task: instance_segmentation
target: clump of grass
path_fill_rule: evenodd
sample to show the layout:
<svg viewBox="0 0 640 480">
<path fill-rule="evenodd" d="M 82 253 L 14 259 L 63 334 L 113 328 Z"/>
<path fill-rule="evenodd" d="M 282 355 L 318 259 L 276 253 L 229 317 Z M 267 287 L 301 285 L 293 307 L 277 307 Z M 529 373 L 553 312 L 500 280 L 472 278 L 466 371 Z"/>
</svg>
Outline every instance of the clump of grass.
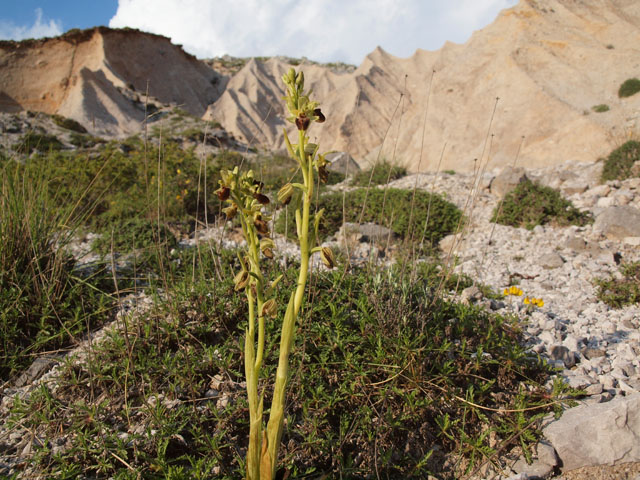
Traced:
<svg viewBox="0 0 640 480">
<path fill-rule="evenodd" d="M 536 226 L 550 223 L 557 225 L 584 225 L 592 221 L 590 215 L 575 208 L 570 201 L 564 199 L 558 191 L 527 179 L 506 195 L 500 208 L 496 207 L 493 212 L 491 221 L 510 226 L 526 228 L 530 230 Z"/>
<path fill-rule="evenodd" d="M 622 83 L 619 89 L 618 94 L 619 98 L 624 98 L 632 96 L 639 92 L 640 92 L 640 79 L 636 78 L 629 78 Z"/>
<path fill-rule="evenodd" d="M 351 183 L 355 186 L 381 185 L 406 176 L 407 172 L 406 168 L 398 165 L 393 165 L 385 159 L 370 168 L 357 172 L 353 177 Z"/>
<path fill-rule="evenodd" d="M 113 239 L 104 237 L 96 240 L 94 244 L 97 251 L 104 253 L 110 252 L 112 247 L 117 252 L 126 252 L 132 249 L 141 249 L 153 247 L 159 244 L 165 248 L 171 249 L 177 247 L 177 241 L 174 235 L 166 226 L 162 225 L 158 229 L 158 225 L 152 221 L 141 218 L 134 218 L 128 220 L 121 225 L 121 229 L 113 232 Z"/>
<path fill-rule="evenodd" d="M 468 471 L 498 452 L 519 444 L 527 452 L 538 437 L 534 422 L 561 404 L 553 404 L 563 390 L 559 383 L 551 394 L 543 387 L 551 372 L 545 363 L 529 355 L 520 344 L 519 329 L 507 319 L 433 296 L 438 280 L 434 270 L 419 270 L 416 281 L 403 280 L 397 268 L 376 276 L 362 269 L 345 276 L 339 271 L 316 274 L 313 301 L 301 320 L 306 334 L 297 336 L 292 355 L 291 395 L 287 407 L 288 425 L 283 434 L 280 474 L 295 480 L 319 475 L 336 478 L 423 478 L 432 473 L 443 479 L 460 478 L 464 471 L 442 470 L 446 460 L 463 457 Z M 236 332 L 246 329 L 247 305 L 234 290 L 233 273 L 240 261 L 225 253 L 223 278 L 216 282 L 205 276 L 192 284 L 189 272 L 177 272 L 171 298 L 143 316 L 129 319 L 129 342 L 122 331 L 114 332 L 94 348 L 86 363 L 66 363 L 59 388 L 54 392 L 44 386 L 27 400 L 15 400 L 11 422 L 18 422 L 44 440 L 32 462 L 34 472 L 48 478 L 87 476 L 133 478 L 153 474 L 153 478 L 245 478 L 241 459 L 249 432 L 243 384 L 242 346 L 236 341 Z M 280 315 L 285 311 L 288 288 L 296 284 L 295 272 L 288 271 L 276 296 Z M 277 346 L 270 342 L 265 351 L 266 376 L 272 375 L 277 358 Z M 279 328 L 278 322 L 266 322 L 265 338 L 274 338 Z M 211 259 L 202 259 L 201 274 L 212 270 Z M 182 252 L 184 265 L 191 265 L 193 252 Z M 64 438 L 65 447 L 52 454 L 58 438 Z M 260 381 L 266 397 L 272 394 L 267 383 Z"/>
<path fill-rule="evenodd" d="M 26 154 L 30 154 L 36 150 L 43 152 L 60 151 L 65 147 L 55 135 L 35 132 L 29 132 L 23 135 L 22 135 L 18 143 L 13 146 L 14 150 Z"/>
<path fill-rule="evenodd" d="M 70 118 L 65 117 L 60 115 L 55 114 L 51 116 L 54 123 L 60 127 L 69 130 L 73 131 L 77 133 L 84 134 L 88 132 L 85 127 L 75 120 Z"/>
<path fill-rule="evenodd" d="M 625 306 L 640 303 L 640 262 L 632 262 L 621 265 L 620 270 L 622 274 L 622 278 L 618 279 L 612 276 L 607 279 L 599 279 L 595 281 L 598 290 L 597 295 L 599 300 L 614 308 L 621 308 Z"/>
<path fill-rule="evenodd" d="M 625 143 L 611 152 L 605 161 L 601 175 L 601 181 L 604 182 L 612 180 L 623 180 L 635 176 L 633 170 L 634 164 L 640 165 L 640 142 L 634 140 L 630 140 Z"/>
<path fill-rule="evenodd" d="M 71 132 L 69 143 L 79 148 L 91 148 L 97 145 L 107 143 L 104 139 L 90 135 L 75 132 Z"/>
<path fill-rule="evenodd" d="M 610 107 L 606 104 L 599 104 L 591 107 L 592 110 L 597 113 L 602 113 L 606 112 L 610 110 Z"/>
<path fill-rule="evenodd" d="M 72 232 L 68 230 L 69 210 L 53 204 L 46 190 L 48 177 L 42 175 L 28 174 L 7 163 L 0 167 L 1 177 L 0 214 L 0 336 L 2 340 L 0 348 L 0 378 L 6 380 L 21 370 L 33 359 L 33 355 L 41 351 L 55 349 L 67 344 L 90 325 L 102 321 L 107 300 L 95 287 L 99 282 L 99 275 L 89 279 L 80 279 L 74 271 L 75 262 L 64 250 Z"/>
<path fill-rule="evenodd" d="M 426 221 L 427 242 L 433 245 L 455 230 L 459 223 L 462 214 L 458 208 L 438 195 L 422 191 L 415 192 L 413 216 L 408 206 L 412 203 L 413 191 L 398 189 L 369 189 L 358 189 L 344 194 L 345 222 L 358 222 L 362 217 L 362 222 L 382 223 L 403 239 L 410 231 L 418 232 L 413 238 L 419 241 Z M 325 209 L 320 225 L 319 232 L 322 239 L 337 233 L 343 222 L 343 192 L 331 192 L 320 196 L 317 207 Z M 281 213 L 276 222 L 276 229 L 280 234 L 285 232 L 286 216 Z M 289 217 L 287 236 L 293 236 L 295 227 Z M 361 212 L 365 205 L 364 213 Z M 410 220 L 413 225 L 409 225 Z"/>
</svg>

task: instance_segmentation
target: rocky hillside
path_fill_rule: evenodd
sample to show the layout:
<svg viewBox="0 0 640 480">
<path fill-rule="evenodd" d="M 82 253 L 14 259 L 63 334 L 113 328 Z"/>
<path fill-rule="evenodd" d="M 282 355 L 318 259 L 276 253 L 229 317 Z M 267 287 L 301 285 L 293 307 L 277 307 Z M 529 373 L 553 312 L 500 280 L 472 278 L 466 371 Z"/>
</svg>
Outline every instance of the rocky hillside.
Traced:
<svg viewBox="0 0 640 480">
<path fill-rule="evenodd" d="M 524 135 L 519 161 L 531 167 L 595 161 L 638 130 L 640 119 L 640 94 L 620 99 L 618 89 L 625 80 L 640 76 L 640 3 L 628 0 L 521 0 L 517 6 L 504 10 L 492 24 L 474 33 L 464 45 L 447 43 L 437 51 L 417 50 L 413 56 L 402 60 L 377 47 L 354 71 L 302 62 L 309 82 L 331 122 L 313 132 L 324 148 L 350 152 L 359 163 L 371 162 L 383 156 L 417 171 L 436 170 L 444 147 L 441 169 L 470 170 L 478 164 L 489 163 L 489 169 L 513 163 Z M 200 62 L 164 37 L 131 30 L 113 30 L 101 27 L 90 30 L 70 32 L 58 38 L 19 42 L 0 42 L 0 111 L 32 110 L 55 113 L 77 120 L 94 135 L 124 136 L 139 132 L 146 105 L 179 105 L 192 114 L 216 121 L 237 138 L 253 146 L 271 149 L 283 147 L 282 74 L 290 66 L 286 59 L 250 60 L 236 74 L 236 67 L 217 74 L 215 61 Z"/>
<path fill-rule="evenodd" d="M 435 170 L 445 142 L 443 167 L 469 171 L 483 152 L 490 157 L 490 167 L 513 163 L 522 135 L 526 137 L 519 159 L 528 165 L 541 167 L 565 162 L 592 161 L 607 152 L 640 122 L 640 96 L 620 99 L 617 94 L 620 84 L 628 78 L 640 75 L 640 3 L 624 0 L 594 1 L 550 0 L 522 0 L 517 6 L 503 11 L 494 23 L 476 33 L 463 45 L 447 43 L 438 51 L 419 50 L 409 59 L 396 58 L 379 48 L 366 57 L 356 71 L 349 75 L 309 74 L 311 84 L 332 121 L 316 133 L 324 148 L 349 151 L 358 161 L 377 158 L 379 149 L 386 158 L 395 157 L 414 171 Z M 282 95 L 279 78 L 286 66 L 273 59 L 263 64 L 250 63 L 234 77 L 223 96 L 208 109 L 208 115 L 215 118 L 237 135 L 269 147 L 281 147 L 279 99 Z M 494 107 L 495 113 L 490 131 L 495 136 L 489 149 L 485 142 Z M 599 114 L 591 109 L 598 105 L 608 105 L 608 111 Z M 244 107 L 260 101 L 260 107 Z M 421 157 L 424 134 L 424 153 Z"/>
<path fill-rule="evenodd" d="M 210 68 L 171 43 L 167 38 L 132 30 L 115 30 L 103 27 L 82 31 L 71 31 L 60 37 L 48 39 L 18 42 L 0 41 L 0 111 L 11 112 L 29 110 L 62 115 L 78 121 L 94 135 L 107 136 L 121 136 L 139 132 L 145 113 L 145 104 L 174 104 L 195 115 L 201 116 L 209 104 L 217 99 L 224 85 L 224 79 Z"/>
</svg>

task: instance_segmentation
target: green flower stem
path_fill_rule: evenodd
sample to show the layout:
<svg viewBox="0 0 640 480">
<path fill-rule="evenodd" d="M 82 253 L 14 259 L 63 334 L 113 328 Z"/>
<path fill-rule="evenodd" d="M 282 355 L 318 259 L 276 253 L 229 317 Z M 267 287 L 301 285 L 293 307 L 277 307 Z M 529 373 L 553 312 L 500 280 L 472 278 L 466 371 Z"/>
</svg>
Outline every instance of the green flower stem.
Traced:
<svg viewBox="0 0 640 480">
<path fill-rule="evenodd" d="M 309 234 L 310 210 L 313 192 L 313 164 L 306 157 L 305 149 L 306 137 L 304 131 L 299 130 L 298 154 L 306 189 L 303 195 L 302 222 L 299 240 L 301 254 L 299 258 L 301 262 L 296 290 L 292 295 L 283 322 L 280 346 L 280 353 L 270 414 L 267 429 L 268 450 L 272 468 L 271 478 L 275 478 L 277 464 L 278 452 L 282 437 L 284 417 L 284 409 L 286 398 L 286 389 L 288 380 L 289 358 L 295 335 L 296 320 L 303 300 L 308 276 L 310 252 L 309 245 Z"/>
</svg>

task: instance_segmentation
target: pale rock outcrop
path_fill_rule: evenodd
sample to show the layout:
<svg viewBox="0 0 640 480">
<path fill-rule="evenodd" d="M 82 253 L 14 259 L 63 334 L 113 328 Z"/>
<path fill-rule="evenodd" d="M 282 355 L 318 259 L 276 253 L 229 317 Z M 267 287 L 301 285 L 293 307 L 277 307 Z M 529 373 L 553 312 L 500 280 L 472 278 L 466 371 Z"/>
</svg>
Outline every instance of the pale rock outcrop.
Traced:
<svg viewBox="0 0 640 480">
<path fill-rule="evenodd" d="M 562 462 L 563 470 L 570 470 L 586 466 L 605 464 L 613 465 L 627 462 L 640 461 L 640 393 L 624 397 L 619 396 L 608 402 L 579 406 L 565 411 L 560 419 L 549 424 L 544 430 L 545 437 L 550 441 Z"/>
</svg>

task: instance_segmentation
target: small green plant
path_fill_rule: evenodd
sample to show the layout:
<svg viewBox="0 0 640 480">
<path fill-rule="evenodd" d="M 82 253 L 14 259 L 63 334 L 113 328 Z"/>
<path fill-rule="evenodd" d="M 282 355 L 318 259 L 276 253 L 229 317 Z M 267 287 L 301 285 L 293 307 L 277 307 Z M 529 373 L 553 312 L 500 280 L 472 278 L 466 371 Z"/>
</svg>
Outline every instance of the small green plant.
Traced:
<svg viewBox="0 0 640 480">
<path fill-rule="evenodd" d="M 62 150 L 64 146 L 56 136 L 52 135 L 34 132 L 28 132 L 21 137 L 19 142 L 13 146 L 13 149 L 21 153 L 30 154 L 34 151 L 37 150 L 41 152 L 46 152 Z"/>
<path fill-rule="evenodd" d="M 284 130 L 285 139 L 289 154 L 298 162 L 303 178 L 303 183 L 286 183 L 278 193 L 278 199 L 285 204 L 289 203 L 295 190 L 302 193 L 302 205 L 295 213 L 298 240 L 300 248 L 300 264 L 297 284 L 289 299 L 283 319 L 278 362 L 268 423 L 265 431 L 263 425 L 264 391 L 259 394 L 259 381 L 262 374 L 265 343 L 265 321 L 277 315 L 278 310 L 274 290 L 282 275 L 270 282 L 264 275 L 260 260 L 273 258 L 274 243 L 271 239 L 268 223 L 270 219 L 262 210 L 271 200 L 261 192 L 264 184 L 255 178 L 252 170 L 241 174 L 238 168 L 223 171 L 217 196 L 229 205 L 223 210 L 228 218 L 239 217 L 247 247 L 244 255 L 239 256 L 241 269 L 234 278 L 235 290 L 245 292 L 249 312 L 247 329 L 245 333 L 245 370 L 250 419 L 249 444 L 246 459 L 246 480 L 269 480 L 275 477 L 279 451 L 284 425 L 284 411 L 289 373 L 289 358 L 294 341 L 297 319 L 304 300 L 311 253 L 320 252 L 325 266 L 333 267 L 335 260 L 330 248 L 316 246 L 322 210 L 312 216 L 311 209 L 314 186 L 314 169 L 324 181 L 327 175 L 325 155 L 318 155 L 318 145 L 310 143 L 306 132 L 312 122 L 324 122 L 324 117 L 317 102 L 311 100 L 304 90 L 304 75 L 292 68 L 282 77 L 287 89 L 286 105 L 290 115 L 287 120 L 296 125 L 298 132 L 298 144 L 292 144 Z"/>
<path fill-rule="evenodd" d="M 638 176 L 638 172 L 634 174 L 634 165 L 640 165 L 640 142 L 634 140 L 630 140 L 625 143 L 611 152 L 605 161 L 601 175 L 601 181 L 604 182 L 612 180 L 622 180 L 636 176 Z"/>
<path fill-rule="evenodd" d="M 630 305 L 640 303 L 640 262 L 634 262 L 621 265 L 620 270 L 623 278 L 617 279 L 612 276 L 607 279 L 599 279 L 595 281 L 598 290 L 597 295 L 599 299 L 614 308 L 621 308 L 626 305 Z"/>
<path fill-rule="evenodd" d="M 77 133 L 85 134 L 87 131 L 85 127 L 75 120 L 59 115 L 55 114 L 51 117 L 54 123 L 62 128 L 73 131 Z"/>
<path fill-rule="evenodd" d="M 416 191 L 414 200 L 412 191 L 390 188 L 386 190 L 362 188 L 344 193 L 338 192 L 330 192 L 320 196 L 317 207 L 324 210 L 319 229 L 321 240 L 336 233 L 344 222 L 366 222 L 381 223 L 392 230 L 398 237 L 403 239 L 408 235 L 413 236 L 414 241 L 421 241 L 422 233 L 426 232 L 426 241 L 433 246 L 447 235 L 455 230 L 460 220 L 462 213 L 455 205 L 445 200 L 441 196 L 422 191 Z M 284 234 L 286 228 L 288 237 L 292 237 L 295 232 L 293 221 L 286 215 L 281 213 L 276 221 L 276 231 Z M 413 212 L 407 207 L 413 200 L 415 207 Z"/>
<path fill-rule="evenodd" d="M 351 184 L 357 186 L 381 185 L 406 176 L 407 172 L 406 168 L 398 165 L 393 165 L 385 159 L 370 168 L 360 171 L 353 176 Z"/>
<path fill-rule="evenodd" d="M 619 98 L 624 98 L 632 96 L 640 91 L 640 79 L 636 78 L 629 78 L 622 83 L 619 89 L 618 94 Z"/>
<path fill-rule="evenodd" d="M 610 107 L 606 104 L 597 104 L 599 105 L 595 105 L 591 108 L 594 112 L 598 113 L 602 113 L 606 112 L 610 110 Z"/>
<path fill-rule="evenodd" d="M 455 170 L 451 169 L 447 169 L 449 170 L 444 170 L 443 173 L 450 175 L 455 175 Z"/>
<path fill-rule="evenodd" d="M 560 225 L 585 225 L 591 221 L 591 217 L 587 213 L 581 212 L 573 206 L 571 202 L 563 198 L 559 192 L 553 189 L 528 180 L 521 183 L 506 195 L 500 208 L 495 207 L 491 221 L 516 227 L 522 227 L 532 230 L 535 226 L 550 223 Z"/>
</svg>

